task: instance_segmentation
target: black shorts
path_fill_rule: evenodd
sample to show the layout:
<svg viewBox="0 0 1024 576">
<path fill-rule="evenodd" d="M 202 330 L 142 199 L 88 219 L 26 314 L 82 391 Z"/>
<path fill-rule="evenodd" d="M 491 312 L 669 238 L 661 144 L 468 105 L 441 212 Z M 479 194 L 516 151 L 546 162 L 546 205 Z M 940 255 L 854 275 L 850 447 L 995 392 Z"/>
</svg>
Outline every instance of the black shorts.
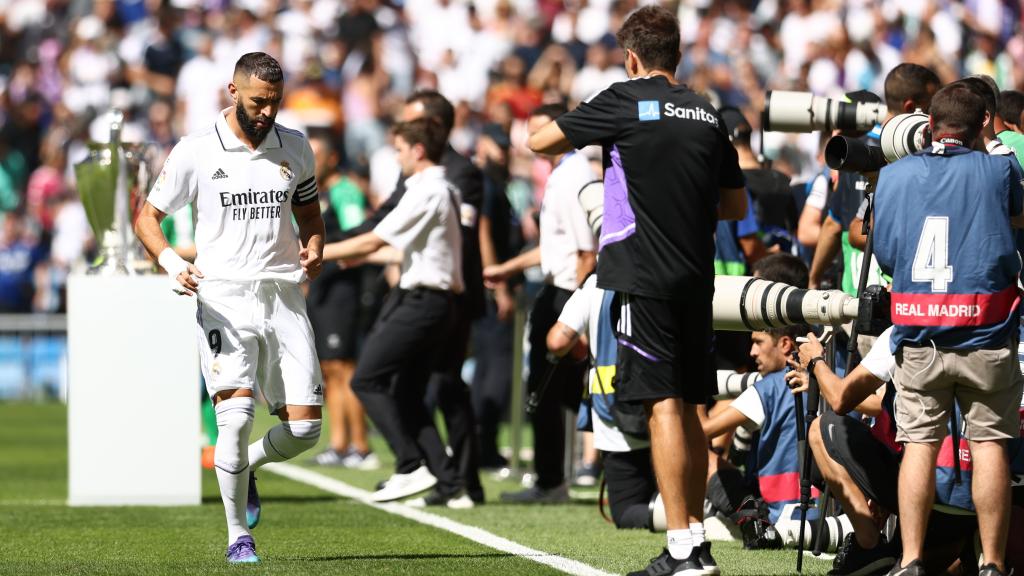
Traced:
<svg viewBox="0 0 1024 576">
<path fill-rule="evenodd" d="M 652 298 L 625 293 L 617 293 L 613 307 L 618 345 L 616 397 L 618 401 L 635 402 L 668 398 L 681 398 L 687 404 L 704 404 L 715 386 L 715 374 L 712 330 L 711 297 L 670 300 Z"/>
<path fill-rule="evenodd" d="M 329 282 L 314 283 L 307 298 L 307 311 L 314 333 L 316 349 L 319 360 L 353 360 L 357 357 L 360 334 L 360 315 L 361 275 L 353 273 L 332 275 Z"/>
<path fill-rule="evenodd" d="M 873 436 L 868 426 L 851 417 L 827 411 L 820 416 L 820 425 L 824 446 L 829 456 L 847 471 L 854 482 L 861 490 L 866 497 L 876 502 L 891 512 L 898 513 L 897 493 L 899 460 L 895 453 Z"/>
</svg>

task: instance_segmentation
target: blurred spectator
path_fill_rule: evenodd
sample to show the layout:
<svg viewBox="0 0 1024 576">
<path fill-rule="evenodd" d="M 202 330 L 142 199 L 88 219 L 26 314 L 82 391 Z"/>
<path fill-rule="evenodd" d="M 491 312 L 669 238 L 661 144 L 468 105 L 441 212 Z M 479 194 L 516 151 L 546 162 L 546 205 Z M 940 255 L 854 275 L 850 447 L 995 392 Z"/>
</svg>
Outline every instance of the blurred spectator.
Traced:
<svg viewBox="0 0 1024 576">
<path fill-rule="evenodd" d="M 191 134 L 211 125 L 216 118 L 216 114 L 226 106 L 226 84 L 221 81 L 217 66 L 213 58 L 213 36 L 207 31 L 201 31 L 194 36 L 194 56 L 183 65 L 179 72 L 175 88 L 176 108 L 175 112 L 179 135 Z"/>
<path fill-rule="evenodd" d="M 508 462 L 499 454 L 497 442 L 499 425 L 507 412 L 512 379 L 513 329 L 512 318 L 515 311 L 515 301 L 509 282 L 499 282 L 488 295 L 484 317 L 476 320 L 473 326 L 472 348 L 475 352 L 476 363 L 471 386 L 473 408 L 476 415 L 480 448 L 480 467 L 485 468 L 503 468 Z M 506 188 L 509 180 L 508 155 L 510 140 L 501 127 L 495 124 L 487 124 L 479 138 L 474 161 L 483 173 L 483 199 L 479 223 L 482 240 L 485 236 L 489 241 L 481 241 L 482 264 L 489 266 L 508 260 L 517 254 L 522 246 L 511 205 L 506 195 Z"/>
<path fill-rule="evenodd" d="M 23 213 L 17 211 L 7 213 L 0 228 L 0 313 L 24 313 L 31 312 L 34 292 L 33 277 L 35 268 L 45 257 L 44 248 L 39 245 L 37 238 L 29 234 L 26 228 L 25 217 Z"/>
<path fill-rule="evenodd" d="M 0 215 L 15 210 L 21 203 L 21 199 L 28 174 L 28 167 L 23 156 L 15 149 L 11 147 L 12 140 L 10 139 L 12 131 L 5 126 L 4 129 L 0 129 Z"/>
<path fill-rule="evenodd" d="M 614 41 L 608 42 L 603 40 L 589 46 L 586 55 L 586 63 L 573 78 L 569 95 L 572 102 L 580 102 L 584 100 L 613 83 L 628 80 L 622 66 L 613 61 L 612 53 L 615 48 Z"/>
<path fill-rule="evenodd" d="M 151 92 L 157 97 L 168 98 L 174 95 L 176 79 L 185 60 L 185 49 L 177 34 L 178 20 L 178 12 L 172 8 L 164 6 L 157 12 L 157 35 L 154 41 L 149 45 L 144 54 L 145 76 L 145 81 Z"/>
</svg>

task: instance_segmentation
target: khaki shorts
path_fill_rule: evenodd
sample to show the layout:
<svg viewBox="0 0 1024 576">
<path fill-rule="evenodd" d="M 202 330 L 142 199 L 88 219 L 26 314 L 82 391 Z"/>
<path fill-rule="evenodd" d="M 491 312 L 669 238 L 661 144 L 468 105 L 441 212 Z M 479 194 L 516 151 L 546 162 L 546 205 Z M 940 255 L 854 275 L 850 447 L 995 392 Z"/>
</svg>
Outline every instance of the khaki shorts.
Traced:
<svg viewBox="0 0 1024 576">
<path fill-rule="evenodd" d="M 959 404 L 966 420 L 966 437 L 971 440 L 982 441 L 1016 438 L 1020 433 L 1019 409 L 1024 381 L 1018 364 L 1016 346 L 1008 345 L 1002 349 L 956 350 L 902 346 L 896 355 L 897 364 L 894 381 L 897 391 L 895 406 L 897 429 L 896 441 L 919 443 L 940 442 L 946 435 L 954 397 Z"/>
</svg>

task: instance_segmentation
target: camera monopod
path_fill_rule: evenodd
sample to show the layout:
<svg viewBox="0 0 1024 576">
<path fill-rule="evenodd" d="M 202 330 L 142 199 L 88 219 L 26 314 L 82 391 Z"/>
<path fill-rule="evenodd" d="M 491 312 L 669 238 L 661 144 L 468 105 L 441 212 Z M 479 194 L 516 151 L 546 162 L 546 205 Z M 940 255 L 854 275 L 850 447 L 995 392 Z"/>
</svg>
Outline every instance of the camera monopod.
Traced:
<svg viewBox="0 0 1024 576">
<path fill-rule="evenodd" d="M 863 254 L 857 292 L 858 299 L 864 294 L 867 286 L 873 255 L 873 228 L 871 224 L 873 209 L 873 192 L 869 191 L 866 195 L 867 204 L 862 225 L 862 232 L 867 236 Z M 854 322 L 852 326 L 847 349 L 849 358 L 846 373 L 851 373 L 860 362 L 856 354 L 858 337 L 857 322 Z"/>
<path fill-rule="evenodd" d="M 813 463 L 813 458 L 807 438 L 808 426 L 817 418 L 820 393 L 820 389 L 817 381 L 812 372 L 808 374 L 808 384 L 806 412 L 802 393 L 794 396 L 795 411 L 797 430 L 797 442 L 798 460 L 800 468 L 800 523 L 797 546 L 798 555 L 796 571 L 802 574 L 802 564 L 805 541 L 806 519 L 811 495 L 811 475 Z M 822 339 L 827 347 L 831 347 L 831 332 L 827 327 Z M 819 515 L 819 526 L 824 524 L 824 517 Z M 816 541 L 820 542 L 822 534 L 819 529 Z"/>
</svg>

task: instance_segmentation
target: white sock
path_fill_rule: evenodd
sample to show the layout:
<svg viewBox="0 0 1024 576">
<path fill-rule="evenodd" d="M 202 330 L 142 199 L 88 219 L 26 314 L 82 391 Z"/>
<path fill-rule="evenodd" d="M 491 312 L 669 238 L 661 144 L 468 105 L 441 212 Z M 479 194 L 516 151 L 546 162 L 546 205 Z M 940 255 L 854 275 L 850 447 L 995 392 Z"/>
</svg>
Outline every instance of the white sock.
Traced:
<svg viewBox="0 0 1024 576">
<path fill-rule="evenodd" d="M 692 546 L 695 548 L 700 547 L 705 541 L 705 530 L 702 522 L 689 524 L 692 540 Z"/>
<path fill-rule="evenodd" d="M 670 554 L 674 559 L 679 560 L 687 558 L 691 554 L 693 547 L 691 530 L 687 529 L 680 530 L 667 530 L 668 549 Z"/>
<path fill-rule="evenodd" d="M 225 510 L 228 528 L 228 545 L 234 543 L 240 536 L 249 534 L 245 514 L 249 477 L 249 462 L 246 448 L 253 423 L 254 401 L 252 397 L 237 397 L 218 402 L 215 408 L 218 434 L 214 455 L 215 470 Z"/>
<path fill-rule="evenodd" d="M 269 430 L 263 438 L 249 445 L 248 450 L 248 460 L 253 470 L 267 462 L 281 462 L 295 457 L 316 444 L 320 435 L 321 425 L 321 419 L 314 420 L 302 420 L 284 421 Z"/>
</svg>

